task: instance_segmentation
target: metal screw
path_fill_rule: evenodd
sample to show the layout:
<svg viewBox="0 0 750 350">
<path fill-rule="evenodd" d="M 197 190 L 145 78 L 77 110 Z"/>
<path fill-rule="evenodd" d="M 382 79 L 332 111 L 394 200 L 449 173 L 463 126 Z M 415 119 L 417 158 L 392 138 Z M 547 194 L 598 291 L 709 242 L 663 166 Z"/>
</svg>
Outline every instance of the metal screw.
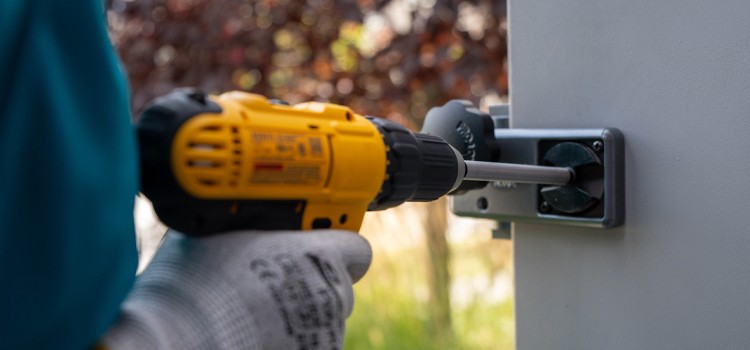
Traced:
<svg viewBox="0 0 750 350">
<path fill-rule="evenodd" d="M 597 152 L 602 150 L 604 145 L 603 144 L 601 141 L 597 141 L 593 142 L 592 146 L 595 151 L 597 151 Z"/>
<path fill-rule="evenodd" d="M 550 207 L 549 203 L 546 201 L 544 201 L 540 204 L 539 209 L 542 212 L 549 212 L 551 208 Z"/>
</svg>

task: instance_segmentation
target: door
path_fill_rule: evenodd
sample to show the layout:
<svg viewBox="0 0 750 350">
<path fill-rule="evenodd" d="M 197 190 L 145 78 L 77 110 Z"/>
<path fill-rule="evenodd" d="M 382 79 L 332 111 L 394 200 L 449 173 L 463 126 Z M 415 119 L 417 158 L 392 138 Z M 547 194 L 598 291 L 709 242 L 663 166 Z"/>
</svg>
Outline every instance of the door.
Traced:
<svg viewBox="0 0 750 350">
<path fill-rule="evenodd" d="M 624 133 L 626 150 L 626 216 L 624 226 L 607 230 L 524 223 L 516 223 L 513 228 L 515 262 L 517 349 L 735 349 L 750 348 L 750 3 L 746 0 L 718 1 L 629 1 L 607 0 L 536 1 L 513 0 L 509 3 L 511 88 L 511 128 L 562 128 L 617 127 Z"/>
</svg>

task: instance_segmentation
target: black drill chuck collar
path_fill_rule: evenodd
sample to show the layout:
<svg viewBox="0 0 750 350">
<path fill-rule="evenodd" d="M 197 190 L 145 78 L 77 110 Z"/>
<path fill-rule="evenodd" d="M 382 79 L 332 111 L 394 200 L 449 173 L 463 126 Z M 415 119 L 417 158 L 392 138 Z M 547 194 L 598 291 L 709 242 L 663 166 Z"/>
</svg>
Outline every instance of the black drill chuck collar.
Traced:
<svg viewBox="0 0 750 350">
<path fill-rule="evenodd" d="M 406 201 L 430 201 L 440 198 L 452 190 L 458 179 L 459 175 L 459 160 L 456 153 L 451 146 L 439 137 L 420 133 L 414 133 L 402 126 L 384 119 L 367 117 L 377 127 L 382 136 L 386 149 L 387 164 L 386 173 L 386 178 L 377 197 L 369 205 L 368 210 L 383 210 L 401 204 Z"/>
</svg>

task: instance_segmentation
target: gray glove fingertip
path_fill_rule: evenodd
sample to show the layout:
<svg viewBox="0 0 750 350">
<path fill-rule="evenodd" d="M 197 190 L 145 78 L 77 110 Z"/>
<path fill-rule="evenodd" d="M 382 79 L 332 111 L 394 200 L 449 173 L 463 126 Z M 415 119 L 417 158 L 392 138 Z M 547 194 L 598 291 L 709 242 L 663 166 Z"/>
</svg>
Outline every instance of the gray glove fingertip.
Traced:
<svg viewBox="0 0 750 350">
<path fill-rule="evenodd" d="M 372 250 L 368 241 L 362 236 L 356 233 L 348 231 L 331 231 L 324 234 L 335 236 L 336 248 L 340 255 L 348 273 L 351 277 L 352 283 L 355 283 L 363 277 L 368 270 L 372 260 Z"/>
</svg>

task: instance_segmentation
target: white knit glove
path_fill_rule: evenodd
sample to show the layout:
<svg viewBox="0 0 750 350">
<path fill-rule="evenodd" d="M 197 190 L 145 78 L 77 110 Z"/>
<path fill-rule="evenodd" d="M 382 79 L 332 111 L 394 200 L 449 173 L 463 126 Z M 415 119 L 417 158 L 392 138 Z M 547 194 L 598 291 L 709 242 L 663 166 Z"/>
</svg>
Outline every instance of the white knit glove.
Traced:
<svg viewBox="0 0 750 350">
<path fill-rule="evenodd" d="M 352 283 L 360 279 L 368 269 L 371 259 L 371 249 L 366 240 L 355 233 L 344 231 L 317 230 L 304 232 L 270 231 L 254 231 L 225 233 L 203 238 L 191 238 L 176 232 L 169 232 L 165 241 L 123 305 L 121 317 L 102 339 L 102 345 L 115 349 L 341 349 L 346 318 L 351 314 L 353 303 Z"/>
</svg>

